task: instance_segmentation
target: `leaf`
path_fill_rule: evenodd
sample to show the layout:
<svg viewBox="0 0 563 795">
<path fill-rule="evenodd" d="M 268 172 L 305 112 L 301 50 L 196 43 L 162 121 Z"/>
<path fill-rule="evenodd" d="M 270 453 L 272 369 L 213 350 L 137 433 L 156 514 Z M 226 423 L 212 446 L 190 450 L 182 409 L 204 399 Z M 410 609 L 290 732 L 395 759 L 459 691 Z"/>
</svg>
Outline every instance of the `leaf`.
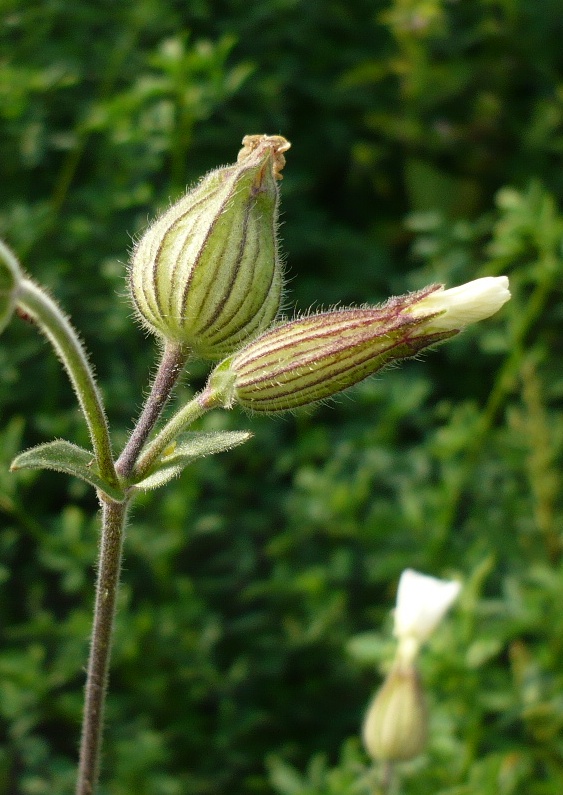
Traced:
<svg viewBox="0 0 563 795">
<path fill-rule="evenodd" d="M 163 456 L 147 477 L 133 485 L 137 490 L 150 490 L 160 487 L 181 473 L 185 467 L 198 458 L 229 450 L 243 443 L 253 435 L 245 431 L 226 431 L 224 432 L 192 432 L 181 437 L 181 441 L 176 446 L 168 455 Z"/>
<path fill-rule="evenodd" d="M 23 452 L 14 459 L 10 467 L 12 471 L 23 469 L 49 469 L 65 473 L 81 479 L 103 492 L 116 501 L 123 501 L 125 497 L 123 491 L 108 483 L 101 477 L 97 470 L 93 453 L 77 446 L 65 440 L 57 440 L 52 442 L 39 445 Z"/>
</svg>

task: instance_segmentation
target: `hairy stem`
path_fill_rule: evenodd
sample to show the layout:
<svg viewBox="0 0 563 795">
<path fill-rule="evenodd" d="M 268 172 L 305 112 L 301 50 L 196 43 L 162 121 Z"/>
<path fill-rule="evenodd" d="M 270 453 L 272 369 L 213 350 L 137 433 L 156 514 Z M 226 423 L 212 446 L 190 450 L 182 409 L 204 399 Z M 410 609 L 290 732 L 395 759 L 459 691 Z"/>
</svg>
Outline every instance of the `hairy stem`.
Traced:
<svg viewBox="0 0 563 795">
<path fill-rule="evenodd" d="M 127 503 L 117 503 L 107 498 L 102 498 L 102 525 L 94 615 L 85 697 L 80 756 L 76 795 L 93 795 L 98 781 L 103 731 L 104 707 L 107 687 L 116 601 L 118 591 Z M 165 347 L 159 367 L 146 403 L 128 442 L 116 464 L 116 469 L 121 477 L 126 478 L 131 474 L 140 450 L 145 442 L 169 397 L 187 358 L 186 351 L 179 346 L 170 344 Z"/>
<path fill-rule="evenodd" d="M 104 708 L 107 685 L 116 602 L 120 572 L 123 541 L 127 507 L 127 503 L 117 503 L 106 499 L 102 501 L 102 530 L 100 547 L 93 627 L 86 685 L 79 767 L 76 791 L 76 795 L 93 795 L 98 779 L 103 728 Z"/>
<path fill-rule="evenodd" d="M 151 388 L 150 393 L 137 423 L 127 443 L 116 464 L 116 469 L 123 478 L 127 479 L 133 471 L 138 455 L 166 404 L 188 358 L 188 354 L 185 348 L 175 343 L 167 343 L 163 351 L 162 358 Z"/>
<path fill-rule="evenodd" d="M 18 289 L 18 310 L 31 318 L 50 341 L 67 371 L 87 423 L 100 475 L 114 486 L 118 486 L 118 478 L 114 466 L 108 428 L 101 395 L 96 385 L 93 372 L 82 344 L 76 332 L 64 314 L 53 299 L 40 287 L 32 281 L 24 279 Z"/>
<path fill-rule="evenodd" d="M 207 412 L 213 405 L 202 400 L 199 394 L 178 411 L 161 430 L 154 439 L 140 455 L 134 469 L 137 478 L 144 476 L 158 459 L 169 444 L 193 422 Z"/>
</svg>

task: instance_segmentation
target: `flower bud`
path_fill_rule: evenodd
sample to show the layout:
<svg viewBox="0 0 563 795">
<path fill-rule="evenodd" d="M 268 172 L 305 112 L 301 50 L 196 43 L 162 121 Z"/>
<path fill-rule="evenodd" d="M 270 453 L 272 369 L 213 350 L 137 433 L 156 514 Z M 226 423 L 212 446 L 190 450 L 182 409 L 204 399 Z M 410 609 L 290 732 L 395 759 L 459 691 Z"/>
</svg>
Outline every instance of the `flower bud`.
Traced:
<svg viewBox="0 0 563 795">
<path fill-rule="evenodd" d="M 428 731 L 428 716 L 425 699 L 417 670 L 412 666 L 402 666 L 396 664 L 375 696 L 367 712 L 363 727 L 363 739 L 366 750 L 373 759 L 392 762 L 409 760 L 420 754 L 426 746 Z"/>
<path fill-rule="evenodd" d="M 311 315 L 285 323 L 263 334 L 216 368 L 208 383 L 208 395 L 228 406 L 235 402 L 254 411 L 275 412 L 292 409 L 327 398 L 355 384 L 376 372 L 390 362 L 413 356 L 423 349 L 452 337 L 469 322 L 470 310 L 452 312 L 452 319 L 465 320 L 456 327 L 448 318 L 449 312 L 448 293 L 438 284 L 418 292 L 391 299 L 381 307 L 364 307 L 338 310 Z M 474 316 L 484 317 L 496 311 L 506 299 L 486 303 L 487 311 L 473 312 Z"/>
<path fill-rule="evenodd" d="M 15 257 L 9 248 L 0 240 L 0 334 L 9 322 L 16 306 L 18 291 L 19 286 L 23 278 L 19 265 Z"/>
<path fill-rule="evenodd" d="M 130 269 L 130 286 L 135 305 L 142 322 L 152 331 L 191 350 L 193 354 L 208 359 L 221 359 L 268 326 L 278 312 L 282 287 L 281 267 L 277 247 L 278 184 L 285 161 L 283 154 L 291 145 L 281 136 L 245 136 L 236 164 L 212 171 L 150 226 L 136 245 Z"/>
</svg>

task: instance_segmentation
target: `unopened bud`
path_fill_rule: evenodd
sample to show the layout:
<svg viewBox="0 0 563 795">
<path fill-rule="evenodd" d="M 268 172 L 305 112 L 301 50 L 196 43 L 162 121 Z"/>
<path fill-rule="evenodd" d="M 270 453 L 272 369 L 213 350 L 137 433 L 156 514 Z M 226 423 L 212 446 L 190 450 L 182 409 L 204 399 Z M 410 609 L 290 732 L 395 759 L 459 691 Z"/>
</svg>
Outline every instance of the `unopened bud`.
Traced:
<svg viewBox="0 0 563 795">
<path fill-rule="evenodd" d="M 246 136 L 236 164 L 210 172 L 190 191 L 152 224 L 140 239 L 134 251 L 130 271 L 131 293 L 142 322 L 161 337 L 181 344 L 202 358 L 215 360 L 224 357 L 269 325 L 278 313 L 282 287 L 282 275 L 277 242 L 278 184 L 285 161 L 283 154 L 291 145 L 281 136 Z"/>
<path fill-rule="evenodd" d="M 209 395 L 214 394 L 227 407 L 237 402 L 244 407 L 257 411 L 276 412 L 292 409 L 327 398 L 355 384 L 376 372 L 388 363 L 413 356 L 423 349 L 452 337 L 469 322 L 466 312 L 465 323 L 455 327 L 443 319 L 448 317 L 448 293 L 438 284 L 420 291 L 391 299 L 381 307 L 366 307 L 337 310 L 311 315 L 282 324 L 253 340 L 231 358 L 220 364 L 211 375 L 208 385 Z M 488 309 L 480 318 L 492 313 L 503 304 L 498 302 L 487 304 Z M 434 300 L 434 294 L 442 297 Z"/>
<path fill-rule="evenodd" d="M 9 248 L 0 240 L 0 333 L 5 329 L 11 318 L 16 306 L 19 286 L 23 278 L 23 276 L 16 258 Z"/>
<path fill-rule="evenodd" d="M 417 670 L 412 666 L 402 666 L 396 664 L 375 696 L 367 712 L 363 727 L 363 739 L 366 750 L 373 759 L 392 762 L 409 760 L 420 754 L 426 746 L 428 731 L 428 716 L 426 702 Z"/>
</svg>

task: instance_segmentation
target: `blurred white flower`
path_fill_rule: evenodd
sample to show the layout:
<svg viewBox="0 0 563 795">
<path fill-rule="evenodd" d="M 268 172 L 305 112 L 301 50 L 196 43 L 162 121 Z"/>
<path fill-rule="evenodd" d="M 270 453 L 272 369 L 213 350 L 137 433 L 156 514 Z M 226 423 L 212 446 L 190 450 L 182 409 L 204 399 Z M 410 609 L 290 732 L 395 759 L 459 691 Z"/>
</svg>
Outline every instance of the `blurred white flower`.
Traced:
<svg viewBox="0 0 563 795">
<path fill-rule="evenodd" d="M 428 639 L 458 596 L 461 589 L 460 582 L 442 580 L 419 573 L 411 569 L 406 569 L 402 574 L 398 586 L 396 607 L 394 613 L 394 635 L 399 639 L 398 658 L 403 664 L 408 665 L 414 660 L 422 644 Z"/>
<path fill-rule="evenodd" d="M 460 286 L 445 290 L 441 289 L 433 292 L 412 307 L 411 313 L 417 316 L 435 312 L 443 312 L 430 321 L 430 326 L 425 326 L 425 331 L 442 332 L 461 329 L 470 324 L 489 317 L 497 312 L 511 297 L 508 280 L 506 276 L 480 278 Z"/>
<path fill-rule="evenodd" d="M 415 660 L 421 645 L 429 638 L 459 594 L 461 587 L 458 582 L 442 580 L 407 569 L 402 574 L 398 586 L 396 607 L 394 613 L 394 634 L 399 641 L 395 661 L 385 681 L 372 700 L 365 717 L 362 732 L 364 745 L 369 755 L 375 760 L 394 762 L 412 759 L 422 752 L 426 746 L 428 729 L 428 716 L 426 702 Z"/>
</svg>

